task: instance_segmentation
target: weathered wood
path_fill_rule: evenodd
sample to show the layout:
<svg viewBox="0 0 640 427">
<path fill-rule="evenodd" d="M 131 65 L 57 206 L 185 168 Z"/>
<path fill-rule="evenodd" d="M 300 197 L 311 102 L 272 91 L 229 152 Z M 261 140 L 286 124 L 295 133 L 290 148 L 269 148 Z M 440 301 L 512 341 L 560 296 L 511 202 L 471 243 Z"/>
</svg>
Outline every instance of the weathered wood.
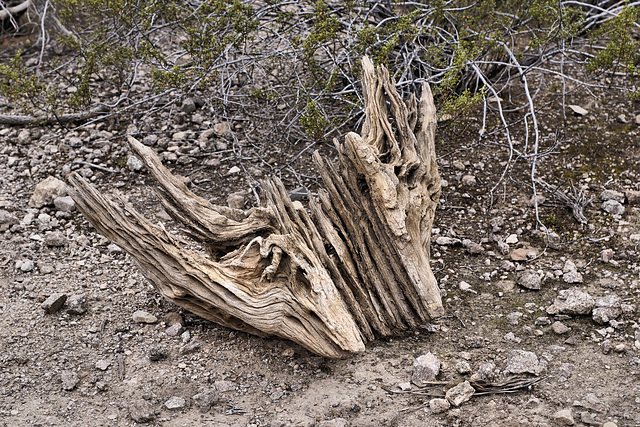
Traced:
<svg viewBox="0 0 640 427">
<path fill-rule="evenodd" d="M 335 141 L 339 156 L 339 165 L 334 165 L 313 154 L 325 187 L 310 203 L 309 211 L 294 206 L 280 181 L 274 178 L 263 182 L 264 204 L 247 212 L 214 205 L 192 193 L 182 179 L 170 174 L 152 150 L 130 137 L 130 148 L 143 162 L 159 184 L 159 195 L 165 208 L 202 247 L 203 251 L 186 249 L 187 243 L 147 220 L 128 204 L 109 200 L 78 175 L 72 174 L 69 178 L 78 208 L 101 233 L 136 259 L 142 272 L 166 298 L 202 317 L 232 328 L 263 336 L 272 335 L 290 339 L 318 354 L 329 357 L 341 357 L 364 350 L 365 342 L 413 327 L 443 314 L 439 290 L 429 264 L 430 233 L 440 192 L 440 181 L 435 158 L 435 109 L 429 86 L 423 85 L 420 103 L 413 97 L 406 102 L 401 100 L 387 71 L 363 58 L 363 84 L 366 118 L 361 134 L 349 133 L 342 143 Z"/>
</svg>

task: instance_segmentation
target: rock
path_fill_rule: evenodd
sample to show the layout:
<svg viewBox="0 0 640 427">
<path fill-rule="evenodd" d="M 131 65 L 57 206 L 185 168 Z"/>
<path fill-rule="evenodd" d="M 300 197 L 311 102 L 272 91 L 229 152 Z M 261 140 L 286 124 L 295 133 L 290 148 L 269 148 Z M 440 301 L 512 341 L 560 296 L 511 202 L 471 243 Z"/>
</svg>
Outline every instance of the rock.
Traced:
<svg viewBox="0 0 640 427">
<path fill-rule="evenodd" d="M 188 138 L 188 134 L 187 133 L 182 131 L 183 132 L 177 132 L 172 135 L 172 139 L 177 141 L 182 140 L 184 140 Z"/>
<path fill-rule="evenodd" d="M 66 245 L 67 241 L 66 237 L 62 232 L 58 231 L 51 232 L 47 232 L 44 237 L 44 242 L 46 246 L 53 247 L 62 247 Z"/>
<path fill-rule="evenodd" d="M 489 382 L 493 382 L 497 378 L 499 374 L 495 364 L 491 362 L 483 364 L 479 367 L 477 372 L 475 375 L 481 380 Z"/>
<path fill-rule="evenodd" d="M 77 295 L 72 295 L 68 298 L 67 303 L 67 313 L 74 315 L 82 315 L 87 311 L 87 307 L 88 299 L 86 294 L 75 294 Z"/>
<path fill-rule="evenodd" d="M 512 251 L 510 256 L 513 261 L 524 261 L 528 259 L 533 258 L 536 256 L 536 252 L 534 249 L 530 248 L 523 247 L 523 248 L 516 249 Z"/>
<path fill-rule="evenodd" d="M 177 312 L 170 312 L 166 314 L 164 319 L 166 324 L 169 326 L 172 326 L 176 324 L 179 324 L 184 326 L 184 321 L 181 315 Z"/>
<path fill-rule="evenodd" d="M 619 203 L 623 203 L 625 199 L 625 194 L 622 193 L 614 190 L 609 190 L 605 189 L 600 195 L 600 199 L 603 201 L 613 200 L 619 202 Z"/>
<path fill-rule="evenodd" d="M 552 328 L 553 332 L 559 335 L 564 334 L 570 331 L 571 329 L 561 322 L 559 321 L 555 321 L 551 326 L 551 330 Z"/>
<path fill-rule="evenodd" d="M 455 406 L 459 406 L 463 403 L 469 400 L 475 392 L 475 389 L 471 385 L 469 381 L 465 381 L 452 388 L 447 391 L 445 396 L 447 401 L 448 401 Z"/>
<path fill-rule="evenodd" d="M 579 116 L 584 116 L 588 114 L 588 111 L 585 109 L 577 105 L 568 105 L 569 108 L 573 111 L 574 115 Z"/>
<path fill-rule="evenodd" d="M 169 351 L 166 347 L 162 346 L 153 346 L 149 351 L 149 359 L 152 361 L 158 361 L 166 359 L 168 357 Z"/>
<path fill-rule="evenodd" d="M 176 323 L 166 329 L 165 332 L 167 335 L 175 337 L 181 334 L 183 330 L 183 326 L 181 324 L 177 323 Z"/>
<path fill-rule="evenodd" d="M 476 179 L 476 177 L 472 175 L 464 175 L 461 180 L 462 184 L 466 186 L 475 186 L 477 182 Z"/>
<path fill-rule="evenodd" d="M 460 246 L 462 243 L 460 239 L 443 236 L 441 236 L 436 239 L 435 243 L 442 246 Z"/>
<path fill-rule="evenodd" d="M 227 198 L 227 203 L 230 208 L 234 209 L 238 209 L 240 210 L 244 209 L 245 200 L 244 193 L 242 192 L 237 192 L 230 194 Z"/>
<path fill-rule="evenodd" d="M 25 260 L 20 266 L 20 270 L 24 272 L 28 272 L 32 271 L 35 267 L 35 264 L 30 260 Z"/>
<path fill-rule="evenodd" d="M 466 361 L 459 361 L 456 365 L 456 371 L 461 374 L 467 374 L 471 372 L 471 368 L 470 364 Z"/>
<path fill-rule="evenodd" d="M 195 103 L 193 99 L 189 98 L 185 98 L 181 106 L 181 111 L 187 114 L 193 113 L 196 109 L 197 108 Z"/>
<path fill-rule="evenodd" d="M 129 156 L 127 160 L 126 165 L 130 170 L 134 172 L 137 172 L 141 171 L 144 166 L 144 164 L 137 157 L 133 156 Z"/>
<path fill-rule="evenodd" d="M 350 425 L 349 421 L 343 418 L 334 418 L 334 419 L 322 421 L 316 424 L 317 427 L 349 427 Z"/>
<path fill-rule="evenodd" d="M 496 283 L 496 286 L 504 292 L 508 292 L 512 291 L 515 287 L 515 282 L 511 280 L 501 280 Z"/>
<path fill-rule="evenodd" d="M 431 413 L 437 414 L 440 413 L 447 411 L 451 406 L 449 400 L 440 398 L 434 398 L 429 401 L 429 406 Z"/>
<path fill-rule="evenodd" d="M 18 224 L 20 222 L 16 216 L 5 210 L 0 210 L 0 232 L 3 232 L 7 230 L 12 226 Z"/>
<path fill-rule="evenodd" d="M 557 298 L 551 306 L 547 307 L 546 312 L 553 315 L 557 314 L 576 315 L 585 315 L 590 314 L 595 305 L 595 301 L 588 293 L 584 292 L 577 288 L 573 288 L 565 290 L 561 290 Z"/>
<path fill-rule="evenodd" d="M 186 400 L 181 397 L 178 396 L 174 396 L 165 401 L 164 405 L 167 409 L 171 410 L 175 410 L 184 408 L 186 404 Z"/>
<path fill-rule="evenodd" d="M 62 196 L 60 197 L 56 197 L 53 201 L 54 205 L 58 211 L 65 212 L 70 212 L 74 211 L 76 207 L 74 201 L 71 196 Z"/>
<path fill-rule="evenodd" d="M 46 312 L 50 314 L 56 312 L 62 308 L 67 299 L 67 295 L 63 293 L 53 293 L 43 302 L 41 306 Z"/>
<path fill-rule="evenodd" d="M 602 209 L 608 213 L 615 215 L 620 215 L 624 214 L 625 210 L 624 205 L 623 207 L 621 203 L 614 200 L 608 200 L 602 203 Z"/>
<path fill-rule="evenodd" d="M 44 206 L 52 204 L 55 198 L 65 196 L 67 195 L 67 187 L 64 182 L 54 177 L 50 176 L 36 185 L 34 192 L 29 201 L 29 206 L 35 208 L 40 208 Z"/>
<path fill-rule="evenodd" d="M 193 402 L 203 411 L 207 411 L 216 404 L 220 401 L 220 396 L 218 391 L 214 388 L 210 388 L 200 392 L 192 397 Z"/>
<path fill-rule="evenodd" d="M 79 378 L 77 374 L 73 371 L 63 371 L 61 374 L 62 389 L 67 391 L 71 391 L 76 387 L 79 382 Z"/>
<path fill-rule="evenodd" d="M 516 234 L 511 234 L 505 239 L 505 243 L 510 244 L 515 244 L 518 242 L 518 238 Z"/>
<path fill-rule="evenodd" d="M 223 393 L 236 390 L 236 386 L 233 382 L 225 380 L 218 380 L 213 383 L 218 391 L 218 392 Z"/>
<path fill-rule="evenodd" d="M 129 415 L 134 422 L 141 423 L 145 423 L 153 421 L 155 418 L 155 412 L 153 407 L 150 403 L 145 400 L 141 399 L 133 399 L 129 404 Z"/>
<path fill-rule="evenodd" d="M 145 311 L 141 310 L 138 310 L 133 313 L 132 318 L 134 322 L 141 323 L 146 323 L 151 324 L 156 323 L 158 319 L 153 315 Z"/>
<path fill-rule="evenodd" d="M 622 302 L 620 297 L 616 295 L 608 295 L 597 300 L 595 304 L 595 307 L 592 312 L 593 319 L 596 323 L 603 324 L 607 323 L 613 319 L 617 319 L 622 313 L 621 302 Z"/>
<path fill-rule="evenodd" d="M 201 350 L 202 346 L 200 342 L 196 340 L 192 340 L 192 341 L 187 343 L 180 348 L 180 353 L 181 355 L 185 355 L 195 353 Z"/>
<path fill-rule="evenodd" d="M 427 383 L 435 381 L 440 369 L 441 364 L 437 357 L 431 353 L 429 353 L 420 356 L 414 360 L 413 369 L 412 382 L 419 386 L 427 385 Z"/>
<path fill-rule="evenodd" d="M 564 425 L 568 426 L 575 425 L 575 422 L 572 413 L 570 409 L 562 409 L 564 410 L 560 410 L 553 414 L 553 418 L 556 423 L 560 425 Z"/>
<path fill-rule="evenodd" d="M 230 133 L 230 127 L 228 123 L 226 122 L 219 122 L 221 123 L 216 123 L 213 128 L 214 131 L 217 135 L 222 136 L 229 135 Z"/>
<path fill-rule="evenodd" d="M 452 165 L 453 167 L 458 170 L 463 170 L 467 167 L 461 161 L 457 160 L 452 163 Z"/>
<path fill-rule="evenodd" d="M 563 276 L 563 281 L 566 283 L 572 284 L 579 283 L 583 283 L 583 278 L 581 274 L 575 271 L 569 271 L 571 272 L 564 273 Z"/>
<path fill-rule="evenodd" d="M 519 276 L 517 284 L 527 289 L 534 290 L 541 290 L 541 280 L 538 274 L 531 270 L 527 269 Z"/>
<path fill-rule="evenodd" d="M 617 424 L 613 422 L 609 422 L 611 421 L 607 422 L 606 421 L 603 425 L 602 423 L 602 427 L 617 427 Z"/>
<path fill-rule="evenodd" d="M 237 166 L 233 166 L 228 170 L 227 175 L 231 175 L 239 173 L 242 170 Z"/>
<path fill-rule="evenodd" d="M 602 251 L 601 252 L 601 258 L 603 262 L 608 262 L 612 260 L 614 255 L 614 251 L 611 249 L 606 249 Z"/>
<path fill-rule="evenodd" d="M 625 192 L 626 199 L 628 204 L 631 205 L 640 205 L 640 191 L 629 190 Z"/>
<path fill-rule="evenodd" d="M 470 254 L 474 255 L 478 255 L 483 253 L 485 249 L 484 248 L 481 244 L 470 241 L 465 239 L 465 241 L 463 241 L 463 246 L 465 246 Z"/>
<path fill-rule="evenodd" d="M 461 291 L 475 293 L 477 292 L 473 290 L 470 284 L 464 281 L 462 281 L 459 283 L 459 287 Z"/>
<path fill-rule="evenodd" d="M 507 365 L 504 371 L 516 374 L 526 373 L 539 374 L 541 371 L 541 367 L 537 356 L 533 352 L 521 350 L 512 350 L 507 357 Z"/>
<path fill-rule="evenodd" d="M 105 371 L 108 369 L 111 364 L 109 361 L 102 359 L 95 363 L 95 368 L 100 370 Z"/>
</svg>

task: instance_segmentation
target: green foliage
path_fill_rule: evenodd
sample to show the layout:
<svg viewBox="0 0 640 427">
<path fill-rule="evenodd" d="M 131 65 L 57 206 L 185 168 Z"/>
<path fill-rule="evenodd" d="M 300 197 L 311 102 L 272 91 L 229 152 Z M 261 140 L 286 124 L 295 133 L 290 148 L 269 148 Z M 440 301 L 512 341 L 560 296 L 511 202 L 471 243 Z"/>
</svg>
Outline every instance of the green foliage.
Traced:
<svg viewBox="0 0 640 427">
<path fill-rule="evenodd" d="M 635 40 L 630 30 L 636 25 L 640 24 L 640 6 L 624 8 L 616 17 L 611 19 L 602 25 L 594 34 L 594 39 L 607 38 L 608 42 L 603 50 L 602 50 L 590 60 L 587 69 L 592 72 L 599 71 L 603 71 L 617 70 L 621 68 L 630 75 L 636 74 L 640 65 L 640 41 Z"/>
<path fill-rule="evenodd" d="M 305 133 L 314 141 L 320 141 L 329 128 L 329 121 L 319 108 L 317 102 L 311 101 L 307 103 L 304 114 L 301 115 L 300 119 L 300 123 Z"/>
</svg>

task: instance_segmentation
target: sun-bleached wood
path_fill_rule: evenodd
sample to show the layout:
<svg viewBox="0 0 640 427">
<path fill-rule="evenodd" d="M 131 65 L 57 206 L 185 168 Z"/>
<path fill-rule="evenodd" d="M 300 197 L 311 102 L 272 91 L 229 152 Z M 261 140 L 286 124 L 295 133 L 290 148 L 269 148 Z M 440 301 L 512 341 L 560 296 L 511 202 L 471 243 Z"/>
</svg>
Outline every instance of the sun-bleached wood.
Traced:
<svg viewBox="0 0 640 427">
<path fill-rule="evenodd" d="M 429 86 L 424 84 L 419 102 L 413 95 L 407 102 L 401 99 L 386 69 L 375 66 L 365 56 L 362 63 L 366 119 L 361 134 L 349 133 L 343 142 L 334 141 L 340 157 L 336 165 L 313 153 L 325 187 L 310 202 L 308 211 L 293 204 L 277 177 L 263 181 L 263 206 L 244 211 L 214 205 L 191 192 L 182 179 L 171 174 L 152 150 L 130 136 L 129 143 L 134 154 L 140 158 L 159 185 L 158 193 L 165 208 L 200 246 L 199 250 L 187 248 L 194 246 L 143 217 L 127 202 L 109 199 L 76 174 L 69 175 L 73 198 L 81 211 L 99 232 L 135 258 L 142 272 L 163 296 L 197 315 L 228 327 L 262 336 L 277 336 L 291 340 L 322 356 L 336 358 L 363 351 L 366 342 L 413 327 L 444 314 L 438 286 L 429 264 L 430 233 L 440 192 L 440 183 L 435 154 L 435 108 Z"/>
</svg>

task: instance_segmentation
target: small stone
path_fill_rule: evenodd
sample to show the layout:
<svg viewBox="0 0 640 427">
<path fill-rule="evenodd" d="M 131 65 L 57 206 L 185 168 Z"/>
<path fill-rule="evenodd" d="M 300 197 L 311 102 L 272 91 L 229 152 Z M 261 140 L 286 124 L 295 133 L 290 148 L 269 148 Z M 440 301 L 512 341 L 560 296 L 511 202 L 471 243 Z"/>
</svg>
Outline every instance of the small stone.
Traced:
<svg viewBox="0 0 640 427">
<path fill-rule="evenodd" d="M 3 232 L 7 230 L 12 226 L 18 224 L 20 222 L 16 216 L 5 210 L 0 210 L 0 232 Z"/>
<path fill-rule="evenodd" d="M 196 406 L 197 406 L 202 410 L 207 411 L 220 401 L 220 396 L 218 390 L 214 388 L 210 388 L 199 393 L 193 396 L 192 399 Z"/>
<path fill-rule="evenodd" d="M 145 323 L 152 324 L 157 322 L 158 320 L 155 316 L 145 311 L 141 310 L 138 310 L 133 313 L 132 318 L 134 322 L 141 323 Z"/>
<path fill-rule="evenodd" d="M 460 239 L 443 236 L 441 236 L 436 239 L 435 243 L 442 246 L 460 246 L 462 243 Z"/>
<path fill-rule="evenodd" d="M 214 382 L 214 384 L 219 393 L 223 393 L 232 391 L 236 390 L 236 386 L 233 382 L 225 380 L 218 380 Z"/>
<path fill-rule="evenodd" d="M 601 426 L 604 427 L 617 427 L 617 424 L 613 422 L 612 422 L 608 421 L 610 422 L 606 422 Z"/>
<path fill-rule="evenodd" d="M 134 172 L 137 172 L 141 171 L 144 166 L 144 164 L 137 157 L 133 156 L 129 156 L 127 160 L 126 165 L 130 170 Z"/>
<path fill-rule="evenodd" d="M 595 305 L 595 301 L 588 293 L 584 292 L 577 288 L 573 288 L 565 290 L 561 290 L 553 304 L 546 309 L 548 314 L 585 315 L 590 314 Z"/>
<path fill-rule="evenodd" d="M 518 238 L 516 234 L 511 234 L 505 239 L 505 243 L 510 244 L 515 244 L 518 242 Z"/>
<path fill-rule="evenodd" d="M 413 369 L 412 382 L 418 386 L 422 386 L 427 385 L 427 383 L 435 381 L 440 369 L 441 364 L 437 357 L 431 353 L 429 353 L 420 356 L 414 360 Z"/>
<path fill-rule="evenodd" d="M 227 198 L 227 203 L 230 208 L 234 209 L 238 209 L 240 210 L 244 209 L 245 200 L 244 193 L 242 192 L 237 192 L 230 194 Z"/>
<path fill-rule="evenodd" d="M 447 391 L 445 397 L 451 404 L 455 406 L 459 406 L 463 403 L 469 400 L 475 392 L 475 389 L 471 385 L 469 381 L 465 381 L 452 388 Z"/>
<path fill-rule="evenodd" d="M 521 350 L 512 350 L 507 358 L 507 365 L 504 371 L 516 374 L 527 373 L 538 374 L 540 371 L 540 366 L 538 358 L 533 352 Z"/>
<path fill-rule="evenodd" d="M 559 321 L 555 321 L 551 326 L 553 332 L 559 335 L 565 334 L 571 330 L 572 329 L 566 326 L 566 325 Z"/>
<path fill-rule="evenodd" d="M 628 204 L 632 206 L 635 205 L 640 205 L 640 191 L 629 190 L 625 192 L 626 199 Z"/>
<path fill-rule="evenodd" d="M 475 186 L 477 182 L 476 179 L 476 177 L 472 175 L 464 175 L 461 180 L 462 184 L 466 186 Z"/>
<path fill-rule="evenodd" d="M 64 196 L 60 197 L 56 197 L 53 202 L 57 210 L 63 212 L 70 212 L 74 211 L 76 207 L 74 201 L 71 196 Z"/>
<path fill-rule="evenodd" d="M 67 391 L 71 391 L 76 387 L 79 382 L 79 378 L 77 374 L 73 371 L 63 371 L 61 374 L 62 389 Z"/>
<path fill-rule="evenodd" d="M 458 373 L 463 374 L 467 374 L 471 372 L 471 368 L 470 364 L 466 361 L 459 361 L 456 365 L 456 369 Z"/>
<path fill-rule="evenodd" d="M 233 166 L 228 170 L 227 175 L 231 175 L 239 173 L 242 170 L 237 166 Z"/>
<path fill-rule="evenodd" d="M 202 346 L 200 342 L 196 340 L 192 340 L 184 345 L 180 348 L 180 354 L 182 355 L 186 355 L 190 354 L 195 353 L 201 350 Z"/>
<path fill-rule="evenodd" d="M 67 299 L 67 295 L 63 293 L 53 293 L 43 302 L 41 306 L 46 312 L 50 314 L 56 312 L 62 308 Z"/>
<path fill-rule="evenodd" d="M 551 322 L 548 317 L 544 317 L 538 317 L 534 322 L 536 326 L 547 326 L 552 323 Z"/>
<path fill-rule="evenodd" d="M 431 413 L 437 414 L 440 413 L 447 411 L 451 406 L 449 400 L 440 398 L 434 398 L 429 401 L 429 406 Z"/>
<path fill-rule="evenodd" d="M 187 139 L 188 135 L 187 133 L 182 131 L 183 132 L 177 132 L 172 135 L 172 139 L 175 140 L 183 140 Z"/>
<path fill-rule="evenodd" d="M 510 256 L 513 261 L 524 261 L 528 259 L 529 259 L 530 255 L 528 254 L 533 253 L 535 257 L 535 255 L 536 251 L 531 248 L 528 248 L 524 247 L 522 248 L 516 249 L 512 251 Z"/>
<path fill-rule="evenodd" d="M 66 245 L 67 241 L 66 237 L 62 232 L 58 231 L 51 232 L 47 232 L 44 237 L 44 242 L 46 246 L 53 247 L 62 247 Z"/>
<path fill-rule="evenodd" d="M 398 383 L 398 387 L 399 387 L 401 391 L 407 391 L 411 389 L 411 383 L 409 382 L 401 382 L 403 383 Z"/>
<path fill-rule="evenodd" d="M 597 300 L 595 304 L 595 307 L 592 312 L 593 319 L 596 323 L 605 324 L 613 319 L 617 319 L 622 313 L 621 305 L 622 301 L 620 297 L 616 295 L 608 295 Z"/>
<path fill-rule="evenodd" d="M 35 264 L 30 260 L 25 260 L 20 266 L 20 270 L 24 272 L 28 272 L 32 271 L 35 267 Z"/>
<path fill-rule="evenodd" d="M 165 330 L 165 333 L 170 336 L 177 336 L 181 334 L 183 330 L 183 326 L 181 324 L 177 323 L 169 327 Z"/>
<path fill-rule="evenodd" d="M 96 362 L 95 366 L 97 370 L 98 369 L 104 371 L 108 369 L 111 364 L 109 361 L 103 359 Z"/>
<path fill-rule="evenodd" d="M 466 168 L 464 164 L 464 163 L 460 162 L 462 161 L 457 160 L 452 163 L 453 167 L 458 170 L 463 170 Z"/>
<path fill-rule="evenodd" d="M 563 281 L 570 284 L 583 283 L 583 278 L 581 274 L 576 271 L 569 271 L 571 272 L 564 273 L 562 277 L 563 277 Z"/>
<path fill-rule="evenodd" d="M 129 407 L 129 415 L 134 422 L 141 423 L 145 423 L 153 421 L 155 418 L 155 412 L 153 406 L 148 401 L 141 399 L 135 399 L 130 402 Z"/>
<path fill-rule="evenodd" d="M 186 404 L 186 400 L 178 396 L 174 396 L 165 401 L 164 405 L 167 409 L 171 410 L 175 410 L 184 408 Z"/>
<path fill-rule="evenodd" d="M 185 113 L 188 114 L 193 113 L 196 109 L 196 105 L 193 99 L 189 98 L 185 98 L 181 106 L 181 110 Z"/>
<path fill-rule="evenodd" d="M 573 111 L 574 115 L 579 116 L 584 116 L 588 114 L 588 111 L 585 109 L 577 105 L 568 105 L 569 108 Z"/>
<path fill-rule="evenodd" d="M 86 294 L 75 294 L 77 295 L 72 295 L 68 298 L 67 303 L 67 313 L 74 315 L 82 315 L 87 311 L 87 307 L 88 299 Z"/>
<path fill-rule="evenodd" d="M 34 192 L 29 201 L 29 206 L 35 208 L 40 208 L 44 206 L 52 204 L 55 198 L 67 195 L 67 188 L 64 182 L 54 177 L 50 176 L 36 185 Z"/>
<path fill-rule="evenodd" d="M 600 199 L 603 201 L 613 200 L 619 202 L 619 203 L 623 203 L 625 199 L 625 194 L 622 193 L 614 190 L 610 190 L 606 189 L 600 194 Z"/>
<path fill-rule="evenodd" d="M 570 409 L 563 409 L 553 414 L 553 419 L 560 425 L 564 425 L 568 426 L 575 425 L 575 422 L 572 413 Z"/>
<path fill-rule="evenodd" d="M 608 262 L 612 260 L 614 255 L 614 251 L 611 249 L 606 249 L 601 252 L 601 258 L 603 262 Z"/>
<path fill-rule="evenodd" d="M 614 200 L 608 200 L 602 203 L 602 209 L 608 213 L 616 215 L 620 215 L 624 214 L 625 210 L 624 206 L 621 203 Z"/>
<path fill-rule="evenodd" d="M 181 315 L 177 312 L 170 312 L 166 314 L 164 319 L 166 324 L 169 326 L 172 326 L 176 324 L 179 324 L 184 326 L 184 321 Z"/>
<path fill-rule="evenodd" d="M 461 281 L 459 284 L 460 291 L 461 290 L 465 292 L 470 292 L 475 293 L 470 284 L 464 281 Z"/>
<path fill-rule="evenodd" d="M 217 135 L 222 136 L 229 135 L 230 133 L 230 127 L 228 123 L 226 122 L 219 122 L 221 123 L 216 123 L 213 128 L 214 131 Z"/>
<path fill-rule="evenodd" d="M 108 386 L 106 382 L 102 381 L 98 381 L 97 383 L 96 381 L 96 388 L 100 391 L 106 391 L 108 388 Z"/>
<path fill-rule="evenodd" d="M 519 276 L 518 281 L 518 285 L 519 285 L 527 289 L 534 290 L 541 290 L 541 280 L 538 274 L 531 270 L 527 269 Z"/>
<path fill-rule="evenodd" d="M 154 346 L 156 347 L 152 347 L 149 351 L 149 359 L 152 361 L 158 361 L 166 359 L 168 356 L 169 352 L 167 348 L 163 346 Z"/>
</svg>

